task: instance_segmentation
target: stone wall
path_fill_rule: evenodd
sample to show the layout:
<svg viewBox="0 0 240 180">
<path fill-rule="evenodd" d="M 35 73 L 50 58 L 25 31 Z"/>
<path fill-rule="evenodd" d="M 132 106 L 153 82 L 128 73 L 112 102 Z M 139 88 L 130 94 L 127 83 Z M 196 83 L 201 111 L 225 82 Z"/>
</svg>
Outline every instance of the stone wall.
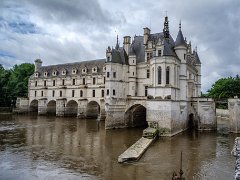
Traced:
<svg viewBox="0 0 240 180">
<path fill-rule="evenodd" d="M 217 131 L 221 133 L 225 133 L 224 134 L 229 132 L 230 128 L 230 124 L 229 111 L 228 109 L 216 109 L 217 126 Z"/>
<path fill-rule="evenodd" d="M 240 100 L 239 98 L 236 98 L 232 99 L 228 99 L 228 104 L 229 114 L 230 116 L 229 115 L 230 127 L 230 132 L 239 133 L 240 133 Z"/>
</svg>

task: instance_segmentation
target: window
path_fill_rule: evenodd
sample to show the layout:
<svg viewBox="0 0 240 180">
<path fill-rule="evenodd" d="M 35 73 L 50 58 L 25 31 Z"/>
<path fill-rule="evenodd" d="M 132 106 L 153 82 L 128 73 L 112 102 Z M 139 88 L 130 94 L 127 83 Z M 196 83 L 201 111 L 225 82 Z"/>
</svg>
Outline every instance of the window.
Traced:
<svg viewBox="0 0 240 180">
<path fill-rule="evenodd" d="M 150 60 L 152 57 L 152 53 L 147 53 L 147 60 Z"/>
<path fill-rule="evenodd" d="M 72 90 L 72 97 L 76 96 L 75 95 L 75 90 Z"/>
<path fill-rule="evenodd" d="M 107 57 L 107 62 L 111 61 L 110 60 L 110 57 Z"/>
<path fill-rule="evenodd" d="M 104 78 L 104 85 L 105 83 L 105 76 Z"/>
<path fill-rule="evenodd" d="M 55 86 L 55 80 L 53 80 L 53 86 Z"/>
<path fill-rule="evenodd" d="M 83 97 L 83 92 L 84 91 L 80 90 L 80 97 Z"/>
<path fill-rule="evenodd" d="M 134 65 L 134 61 L 133 59 L 133 63 Z"/>
<path fill-rule="evenodd" d="M 35 91 L 35 98 L 37 95 L 37 91 Z"/>
<path fill-rule="evenodd" d="M 148 86 L 145 86 L 145 96 L 149 95 L 148 94 Z"/>
<path fill-rule="evenodd" d="M 44 77 L 47 77 L 48 73 L 46 72 L 44 72 Z"/>
<path fill-rule="evenodd" d="M 62 75 L 66 75 L 66 70 L 63 70 L 62 73 Z"/>
<path fill-rule="evenodd" d="M 62 97 L 62 91 L 60 91 L 59 94 L 60 97 Z"/>
<path fill-rule="evenodd" d="M 134 77 L 134 73 L 133 71 L 133 75 Z"/>
<path fill-rule="evenodd" d="M 35 87 L 37 87 L 37 81 L 35 81 Z"/>
<path fill-rule="evenodd" d="M 110 75 L 110 72 L 107 72 L 107 76 L 109 79 Z"/>
<path fill-rule="evenodd" d="M 43 91 L 41 91 L 41 95 L 43 98 Z"/>
<path fill-rule="evenodd" d="M 83 85 L 85 85 L 85 78 L 83 78 Z"/>
<path fill-rule="evenodd" d="M 158 70 L 158 84 L 162 84 L 162 69 L 159 65 Z"/>
<path fill-rule="evenodd" d="M 93 84 L 96 84 L 96 79 L 97 78 L 93 77 Z"/>
<path fill-rule="evenodd" d="M 65 79 L 62 79 L 62 84 L 64 87 L 65 83 Z"/>
<path fill-rule="evenodd" d="M 186 54 L 184 54 L 184 59 L 186 59 Z"/>
<path fill-rule="evenodd" d="M 102 97 L 104 97 L 104 90 L 102 90 Z"/>
<path fill-rule="evenodd" d="M 44 86 L 46 86 L 46 80 L 44 80 Z"/>
<path fill-rule="evenodd" d="M 95 90 L 93 90 L 92 93 L 92 97 L 95 97 Z"/>
<path fill-rule="evenodd" d="M 52 97 L 56 96 L 55 95 L 55 91 L 53 89 L 52 93 Z"/>
<path fill-rule="evenodd" d="M 113 78 L 116 78 L 116 72 L 113 72 Z"/>
<path fill-rule="evenodd" d="M 77 69 L 73 68 L 75 69 L 72 69 L 72 74 L 76 74 L 77 73 Z"/>
<path fill-rule="evenodd" d="M 109 89 L 107 89 L 107 95 L 109 95 Z"/>
<path fill-rule="evenodd" d="M 160 50 L 158 50 L 158 56 L 161 56 L 162 55 L 162 51 Z"/>
<path fill-rule="evenodd" d="M 114 88 L 113 91 L 113 95 L 116 95 L 116 92 Z"/>
<path fill-rule="evenodd" d="M 75 85 L 75 79 L 72 79 L 72 85 Z"/>
<path fill-rule="evenodd" d="M 147 69 L 147 78 L 150 78 L 150 71 L 151 70 Z"/>
<path fill-rule="evenodd" d="M 166 84 L 169 84 L 170 82 L 170 76 L 169 78 L 170 74 L 170 68 L 169 65 L 166 69 Z"/>
<path fill-rule="evenodd" d="M 57 71 L 53 71 L 52 75 L 55 76 L 57 75 Z"/>
</svg>

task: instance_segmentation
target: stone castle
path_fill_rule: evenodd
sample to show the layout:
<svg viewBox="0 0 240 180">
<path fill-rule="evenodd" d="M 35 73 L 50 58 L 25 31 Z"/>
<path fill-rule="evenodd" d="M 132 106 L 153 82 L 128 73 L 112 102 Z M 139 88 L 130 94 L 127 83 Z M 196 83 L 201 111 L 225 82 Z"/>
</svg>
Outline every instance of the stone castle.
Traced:
<svg viewBox="0 0 240 180">
<path fill-rule="evenodd" d="M 165 17 L 163 32 L 152 34 L 150 29 L 146 27 L 142 36 L 135 36 L 131 42 L 131 36 L 125 36 L 121 48 L 117 40 L 115 48 L 108 47 L 106 50 L 106 59 L 103 59 L 47 66 L 42 66 L 42 62 L 39 58 L 35 62 L 35 72 L 31 77 L 29 81 L 29 97 L 25 102 L 30 111 L 37 111 L 39 115 L 48 114 L 56 114 L 56 116 L 75 116 L 79 118 L 97 118 L 100 120 L 105 120 L 105 129 L 140 126 L 145 125 L 158 128 L 161 135 L 168 136 L 174 135 L 194 125 L 201 129 L 216 129 L 215 105 L 212 99 L 200 98 L 201 92 L 201 62 L 196 49 L 192 50 L 191 42 L 187 42 L 183 35 L 180 22 L 176 41 L 170 36 L 168 17 Z"/>
</svg>

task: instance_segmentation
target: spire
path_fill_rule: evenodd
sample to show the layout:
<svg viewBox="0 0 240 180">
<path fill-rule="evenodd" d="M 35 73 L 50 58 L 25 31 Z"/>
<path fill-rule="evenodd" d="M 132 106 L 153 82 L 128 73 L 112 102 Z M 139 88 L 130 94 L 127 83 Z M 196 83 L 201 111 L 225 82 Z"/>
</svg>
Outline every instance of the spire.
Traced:
<svg viewBox="0 0 240 180">
<path fill-rule="evenodd" d="M 193 51 L 194 55 L 196 64 L 201 64 L 201 62 L 197 52 L 197 47 L 196 45 L 194 52 Z"/>
<path fill-rule="evenodd" d="M 179 27 L 179 31 L 175 42 L 175 46 L 180 46 L 181 45 L 186 46 L 187 45 L 186 42 L 186 38 L 185 41 L 181 30 L 181 22 L 180 20 Z"/>
<path fill-rule="evenodd" d="M 118 36 L 117 34 L 117 41 L 115 49 L 117 49 L 118 51 L 119 47 Z"/>
<path fill-rule="evenodd" d="M 166 16 L 165 19 L 164 23 L 164 27 L 163 31 L 164 37 L 167 41 L 168 43 L 169 41 L 169 25 L 168 16 Z"/>
</svg>

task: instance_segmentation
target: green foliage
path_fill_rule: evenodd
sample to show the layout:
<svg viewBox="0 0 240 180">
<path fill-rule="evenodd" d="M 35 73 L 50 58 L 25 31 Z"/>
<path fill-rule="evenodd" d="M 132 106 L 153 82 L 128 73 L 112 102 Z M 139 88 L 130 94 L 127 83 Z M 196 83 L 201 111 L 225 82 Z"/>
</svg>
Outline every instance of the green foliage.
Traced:
<svg viewBox="0 0 240 180">
<path fill-rule="evenodd" d="M 19 97 L 26 97 L 28 92 L 28 80 L 30 76 L 34 73 L 34 65 L 29 63 L 24 63 L 19 65 L 15 65 L 12 69 L 6 71 L 0 63 L 0 107 L 6 106 L 10 106 L 14 104 L 15 104 L 16 98 Z"/>
</svg>

